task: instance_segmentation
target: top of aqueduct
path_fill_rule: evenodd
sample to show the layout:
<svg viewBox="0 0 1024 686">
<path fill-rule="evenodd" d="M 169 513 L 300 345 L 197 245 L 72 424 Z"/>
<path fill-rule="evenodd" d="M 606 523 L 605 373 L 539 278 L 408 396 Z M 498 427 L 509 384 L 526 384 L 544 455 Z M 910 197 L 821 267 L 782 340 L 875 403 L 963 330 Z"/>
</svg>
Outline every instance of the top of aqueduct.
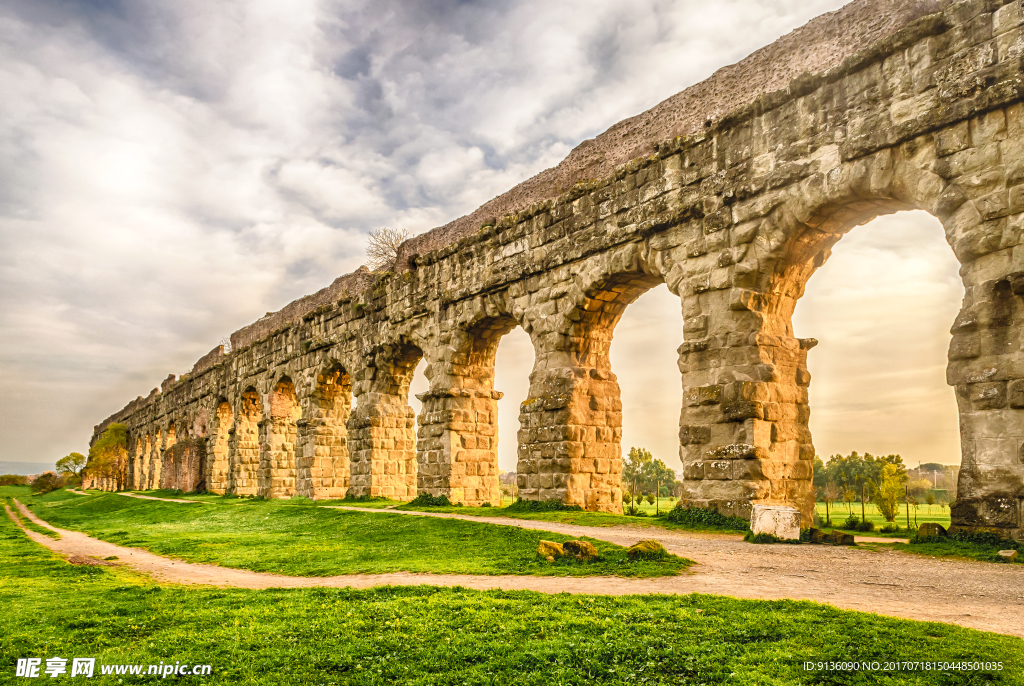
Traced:
<svg viewBox="0 0 1024 686">
<path fill-rule="evenodd" d="M 606 177 L 631 160 L 656 152 L 658 145 L 675 137 L 699 134 L 702 130 L 776 92 L 784 96 L 801 80 L 829 79 L 830 71 L 846 72 L 871 59 L 886 48 L 880 44 L 917 19 L 939 11 L 939 0 L 856 0 L 837 10 L 821 15 L 737 63 L 720 69 L 707 79 L 688 88 L 640 114 L 620 122 L 603 133 L 578 145 L 559 165 L 543 171 L 488 202 L 470 214 L 407 240 L 400 248 L 396 270 L 407 270 L 414 258 L 441 249 L 477 232 L 482 226 L 568 192 L 575 184 Z M 305 296 L 230 335 L 232 349 L 244 347 L 336 298 L 344 291 L 354 295 L 373 285 L 371 273 L 361 270 L 338 278 L 334 283 L 312 295 Z"/>
</svg>

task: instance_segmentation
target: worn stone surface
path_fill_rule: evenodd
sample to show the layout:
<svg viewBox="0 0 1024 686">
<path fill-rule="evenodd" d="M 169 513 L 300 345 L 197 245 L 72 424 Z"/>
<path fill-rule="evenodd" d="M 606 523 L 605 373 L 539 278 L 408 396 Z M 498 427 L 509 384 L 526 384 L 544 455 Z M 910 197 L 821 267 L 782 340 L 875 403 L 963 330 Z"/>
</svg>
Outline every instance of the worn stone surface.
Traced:
<svg viewBox="0 0 1024 686">
<path fill-rule="evenodd" d="M 537 554 L 540 556 L 550 560 L 551 559 L 563 557 L 565 554 L 562 544 L 541 539 L 539 543 Z"/>
<path fill-rule="evenodd" d="M 752 509 L 751 524 L 751 531 L 755 534 L 768 534 L 782 540 L 798 540 L 800 536 L 801 512 L 798 508 L 782 505 L 769 505 L 755 504 Z"/>
<path fill-rule="evenodd" d="M 570 540 L 563 543 L 562 546 L 564 553 L 582 561 L 593 561 L 600 557 L 599 553 L 595 546 L 588 541 L 580 540 Z"/>
<path fill-rule="evenodd" d="M 668 553 L 663 544 L 656 540 L 649 539 L 639 541 L 627 549 L 627 558 L 631 560 L 655 559 L 661 559 L 667 556 Z"/>
<path fill-rule="evenodd" d="M 953 523 L 969 529 L 992 528 L 1019 537 L 1024 517 L 1024 149 L 1022 1 L 925 2 L 858 0 L 583 145 L 560 166 L 543 173 L 467 217 L 403 244 L 396 273 L 355 272 L 231 335 L 232 350 L 214 349 L 181 378 L 172 377 L 98 426 L 120 420 L 129 426 L 132 486 L 180 485 L 176 440 L 206 442 L 195 459 L 207 489 L 239 493 L 333 497 L 346 492 L 408 499 L 421 491 L 470 504 L 498 501 L 494 352 L 501 336 L 518 325 L 530 335 L 536 350 L 529 395 L 520 412 L 518 486 L 526 499 L 556 499 L 593 510 L 621 511 L 621 402 L 607 351 L 622 311 L 644 291 L 663 282 L 679 298 L 685 334 L 678 358 L 684 397 L 679 432 L 686 502 L 749 518 L 753 504 L 793 505 L 810 525 L 813 500 L 807 357 L 816 340 L 794 338 L 790 317 L 807 281 L 846 232 L 882 214 L 919 208 L 936 216 L 959 263 L 967 296 L 952 328 L 947 380 L 957 390 L 963 455 Z M 409 376 L 423 357 L 429 382 L 417 437 L 408 398 Z"/>
</svg>

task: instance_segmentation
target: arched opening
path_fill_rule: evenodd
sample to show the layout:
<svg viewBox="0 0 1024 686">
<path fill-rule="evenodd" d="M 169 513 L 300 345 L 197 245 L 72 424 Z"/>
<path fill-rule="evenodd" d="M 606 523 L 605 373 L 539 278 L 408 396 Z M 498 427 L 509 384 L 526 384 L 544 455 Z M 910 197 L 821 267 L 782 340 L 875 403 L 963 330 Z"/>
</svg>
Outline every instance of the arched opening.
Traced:
<svg viewBox="0 0 1024 686">
<path fill-rule="evenodd" d="M 572 309 L 553 303 L 559 312 L 564 311 L 568 326 L 566 332 L 534 332 L 538 360 L 531 381 L 530 397 L 523 405 L 521 442 L 518 478 L 521 496 L 526 499 L 549 500 L 555 499 L 591 510 L 622 512 L 622 461 L 621 457 L 622 411 L 619 387 L 611 368 L 610 347 L 614 330 L 626 307 L 648 290 L 660 284 L 661 279 L 635 266 L 629 271 L 615 271 L 588 288 Z M 626 253 L 604 255 L 609 267 L 631 261 L 636 265 L 635 248 L 628 248 Z"/>
<path fill-rule="evenodd" d="M 298 473 L 297 494 L 315 499 L 340 498 L 346 496 L 350 483 L 350 474 L 347 435 L 347 422 L 351 411 L 353 399 L 352 386 L 349 374 L 339 363 L 332 363 L 317 375 L 316 387 L 310 398 L 309 415 L 299 423 L 300 456 L 298 460 Z"/>
<path fill-rule="evenodd" d="M 418 487 L 420 492 L 448 496 L 452 501 L 472 506 L 501 504 L 498 452 L 499 440 L 499 401 L 504 395 L 495 388 L 495 361 L 499 341 L 518 325 L 510 315 L 483 316 L 465 329 L 452 332 L 449 345 L 443 347 L 450 356 L 432 376 L 430 390 L 420 395 L 423 402 L 418 444 Z"/>
<path fill-rule="evenodd" d="M 213 421 L 211 447 L 209 451 L 211 457 L 207 465 L 206 488 L 211 493 L 222 494 L 226 492 L 228 479 L 230 444 L 230 433 L 233 423 L 233 413 L 229 402 L 225 398 L 220 398 L 216 406 Z"/>
<path fill-rule="evenodd" d="M 529 397 L 530 375 L 534 366 L 534 348 L 529 335 L 521 327 L 516 327 L 500 338 L 494 360 L 494 388 L 502 394 L 497 400 L 497 445 L 499 476 L 499 485 L 503 502 L 507 503 L 518 495 L 517 473 L 521 406 Z"/>
<path fill-rule="evenodd" d="M 144 490 L 149 488 L 148 478 L 150 473 L 150 462 L 152 458 L 152 437 L 150 433 L 146 433 L 143 439 L 139 440 L 139 456 L 136 473 L 137 477 L 134 486 L 135 489 Z"/>
<path fill-rule="evenodd" d="M 270 415 L 269 422 L 263 422 L 264 440 L 260 441 L 262 447 L 258 477 L 258 493 L 267 498 L 289 497 L 295 495 L 295 487 L 297 467 L 296 462 L 297 422 L 301 414 L 293 382 L 289 377 L 285 376 L 278 381 L 270 396 Z"/>
<path fill-rule="evenodd" d="M 793 315 L 793 329 L 797 337 L 812 337 L 820 341 L 806 361 L 814 383 L 810 394 L 814 404 L 809 423 L 819 457 L 853 452 L 902 455 L 907 467 L 926 462 L 960 464 L 960 441 L 955 395 L 945 378 L 950 324 L 955 319 L 964 297 L 964 287 L 958 273 L 960 266 L 943 237 L 941 222 L 923 211 L 884 215 L 856 229 L 838 243 L 826 265 L 811 277 Z"/>
<path fill-rule="evenodd" d="M 423 356 L 420 348 L 403 338 L 398 342 L 381 346 L 375 351 L 370 369 L 372 377 L 359 383 L 357 405 L 349 421 L 349 434 L 351 474 L 350 493 L 355 496 L 387 497 L 402 500 L 412 499 L 416 492 L 416 443 L 415 412 L 409 404 L 409 389 L 416 368 Z"/>
<path fill-rule="evenodd" d="M 229 443 L 229 474 L 227 491 L 236 495 L 257 495 L 257 475 L 260 459 L 260 446 L 259 425 L 262 421 L 262 410 L 259 395 L 255 388 L 250 386 L 241 394 L 235 416 L 234 430 Z"/>
<path fill-rule="evenodd" d="M 610 350 L 611 365 L 619 385 L 622 409 L 622 428 L 621 449 L 624 461 L 633 448 L 651 454 L 653 466 L 659 460 L 666 468 L 646 468 L 641 476 L 623 482 L 623 489 L 641 494 L 658 492 L 659 497 L 679 496 L 674 486 L 677 479 L 676 472 L 681 472 L 679 426 L 682 397 L 682 382 L 678 367 L 678 349 L 683 341 L 683 322 L 680 299 L 670 291 L 664 283 L 640 295 L 622 314 L 615 328 Z M 662 509 L 670 503 L 661 503 Z"/>
</svg>

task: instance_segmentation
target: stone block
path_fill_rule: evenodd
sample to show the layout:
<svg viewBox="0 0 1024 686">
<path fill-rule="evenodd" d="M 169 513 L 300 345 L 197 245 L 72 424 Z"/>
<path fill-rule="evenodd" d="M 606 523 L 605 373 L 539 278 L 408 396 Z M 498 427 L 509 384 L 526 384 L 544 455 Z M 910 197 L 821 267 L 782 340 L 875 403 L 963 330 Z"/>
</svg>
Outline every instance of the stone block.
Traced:
<svg viewBox="0 0 1024 686">
<path fill-rule="evenodd" d="M 800 538 L 801 512 L 796 508 L 791 506 L 754 504 L 752 509 L 751 522 L 751 529 L 754 534 L 769 534 L 784 540 L 796 540 Z"/>
<path fill-rule="evenodd" d="M 919 538 L 942 538 L 947 536 L 947 532 L 944 526 L 937 523 L 931 522 L 920 525 L 917 534 Z"/>
</svg>

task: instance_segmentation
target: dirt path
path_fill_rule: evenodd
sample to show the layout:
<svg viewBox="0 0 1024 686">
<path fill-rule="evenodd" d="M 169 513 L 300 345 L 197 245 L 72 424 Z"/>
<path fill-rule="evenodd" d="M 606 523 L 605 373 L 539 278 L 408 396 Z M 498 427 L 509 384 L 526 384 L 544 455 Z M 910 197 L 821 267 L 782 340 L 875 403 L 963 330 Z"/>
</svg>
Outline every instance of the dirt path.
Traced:
<svg viewBox="0 0 1024 686">
<path fill-rule="evenodd" d="M 411 515 L 456 518 L 590 537 L 626 546 L 645 538 L 658 538 L 672 552 L 695 560 L 698 564 L 682 576 L 644 579 L 613 577 L 569 577 L 446 575 L 403 573 L 322 577 L 295 577 L 183 562 L 161 557 L 140 549 L 122 547 L 48 525 L 15 501 L 25 518 L 62 534 L 59 541 L 25 530 L 31 539 L 65 556 L 104 558 L 117 555 L 120 562 L 164 582 L 254 588 L 341 587 L 365 588 L 381 585 L 416 585 L 459 586 L 475 589 L 533 590 L 546 593 L 631 594 L 656 593 L 670 594 L 707 593 L 754 599 L 807 599 L 845 608 L 910 619 L 945 622 L 1024 638 L 1024 566 L 933 559 L 904 553 L 829 546 L 751 545 L 732 535 L 657 531 L 633 527 L 590 527 L 496 517 L 470 517 L 437 513 L 401 513 Z M 368 508 L 341 508 L 379 512 Z"/>
</svg>

